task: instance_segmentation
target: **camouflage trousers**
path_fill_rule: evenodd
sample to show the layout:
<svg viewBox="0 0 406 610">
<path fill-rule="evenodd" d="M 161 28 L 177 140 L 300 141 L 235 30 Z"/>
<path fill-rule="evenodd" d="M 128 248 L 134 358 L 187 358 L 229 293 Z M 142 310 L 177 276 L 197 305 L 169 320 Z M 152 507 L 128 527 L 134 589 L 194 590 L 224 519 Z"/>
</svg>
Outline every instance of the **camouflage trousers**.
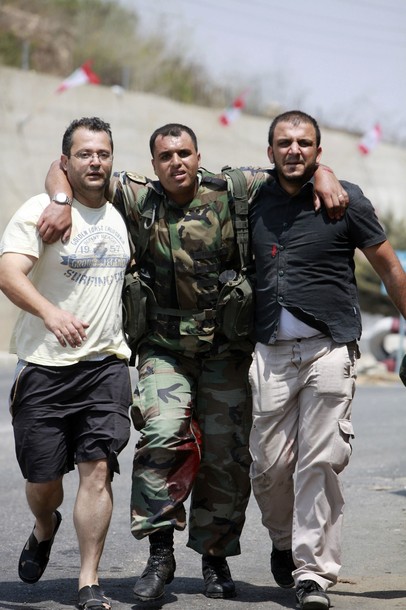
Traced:
<svg viewBox="0 0 406 610">
<path fill-rule="evenodd" d="M 142 433 L 135 450 L 132 478 L 131 513 L 131 530 L 137 540 L 169 525 L 180 531 L 186 528 L 185 501 L 191 492 L 188 546 L 199 553 L 225 557 L 240 554 L 240 538 L 250 493 L 249 471 L 251 460 L 248 445 L 252 419 L 251 394 L 247 375 L 252 356 L 242 352 L 209 356 L 195 355 L 191 358 L 174 352 L 164 352 L 148 347 L 139 354 L 139 380 L 131 413 L 134 425 Z"/>
</svg>

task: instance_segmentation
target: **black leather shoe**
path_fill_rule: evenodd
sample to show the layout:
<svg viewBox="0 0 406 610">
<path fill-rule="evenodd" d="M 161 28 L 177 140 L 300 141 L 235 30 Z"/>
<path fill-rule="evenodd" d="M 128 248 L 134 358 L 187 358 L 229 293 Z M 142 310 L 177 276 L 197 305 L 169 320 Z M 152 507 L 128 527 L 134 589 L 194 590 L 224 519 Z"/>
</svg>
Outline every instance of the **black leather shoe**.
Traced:
<svg viewBox="0 0 406 610">
<path fill-rule="evenodd" d="M 296 568 L 295 563 L 294 565 L 291 549 L 281 551 L 273 547 L 270 560 L 272 573 L 277 584 L 283 588 L 292 588 L 294 585 L 294 580 L 292 573 Z"/>
<path fill-rule="evenodd" d="M 136 598 L 141 601 L 151 601 L 159 599 L 163 596 L 165 585 L 172 582 L 176 568 L 175 558 L 172 552 L 168 554 L 162 554 L 158 551 L 150 555 L 146 567 L 134 586 L 133 592 Z"/>
<path fill-rule="evenodd" d="M 204 595 L 209 598 L 232 598 L 236 596 L 236 592 L 235 585 L 232 579 L 226 559 L 221 557 L 214 557 L 206 555 L 202 557 L 202 569 L 205 586 Z"/>
</svg>

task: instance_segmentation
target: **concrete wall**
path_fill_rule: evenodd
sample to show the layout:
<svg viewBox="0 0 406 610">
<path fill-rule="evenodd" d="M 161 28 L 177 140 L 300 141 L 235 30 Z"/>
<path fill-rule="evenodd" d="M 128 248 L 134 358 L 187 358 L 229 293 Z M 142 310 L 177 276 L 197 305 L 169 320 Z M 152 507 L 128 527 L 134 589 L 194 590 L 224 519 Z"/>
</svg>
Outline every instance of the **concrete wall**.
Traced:
<svg viewBox="0 0 406 610">
<path fill-rule="evenodd" d="M 1 233 L 16 208 L 32 195 L 44 190 L 44 178 L 52 160 L 59 157 L 62 134 L 72 119 L 84 116 L 99 116 L 111 123 L 115 144 L 115 169 L 131 169 L 152 175 L 148 143 L 150 135 L 155 128 L 167 122 L 181 122 L 191 126 L 198 136 L 203 166 L 211 170 L 218 170 L 224 165 L 268 165 L 266 153 L 269 119 L 243 115 L 230 127 L 222 127 L 218 121 L 219 110 L 190 106 L 149 94 L 125 92 L 120 96 L 111 88 L 99 86 L 81 86 L 56 95 L 55 90 L 60 81 L 53 77 L 0 67 L 0 182 L 2 186 L 2 199 L 0 207 L 0 227 Z M 390 209 L 398 216 L 406 216 L 406 150 L 381 143 L 369 157 L 362 157 L 357 150 L 357 138 L 351 135 L 322 128 L 323 161 L 332 166 L 338 177 L 358 183 L 380 213 Z M 11 328 L 16 316 L 16 308 L 0 293 L 0 350 L 7 349 Z"/>
</svg>

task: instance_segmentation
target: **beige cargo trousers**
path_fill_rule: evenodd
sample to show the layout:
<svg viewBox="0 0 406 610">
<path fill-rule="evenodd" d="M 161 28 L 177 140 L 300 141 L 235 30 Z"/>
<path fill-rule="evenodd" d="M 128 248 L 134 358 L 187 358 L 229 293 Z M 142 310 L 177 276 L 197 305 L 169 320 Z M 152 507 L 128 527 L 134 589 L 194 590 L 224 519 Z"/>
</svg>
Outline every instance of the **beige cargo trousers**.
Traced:
<svg viewBox="0 0 406 610">
<path fill-rule="evenodd" d="M 292 549 L 296 569 L 293 573 L 296 585 L 301 580 L 312 579 L 326 589 L 336 583 L 341 563 L 341 539 L 344 499 L 339 475 L 348 463 L 352 451 L 350 443 L 353 433 L 351 418 L 351 405 L 355 389 L 357 343 L 338 344 L 328 337 L 319 335 L 313 338 L 278 341 L 272 345 L 256 344 L 253 362 L 249 374 L 253 397 L 253 425 L 250 438 L 250 448 L 253 460 L 250 474 L 256 499 L 262 514 L 262 520 L 276 548 L 280 550 Z"/>
</svg>

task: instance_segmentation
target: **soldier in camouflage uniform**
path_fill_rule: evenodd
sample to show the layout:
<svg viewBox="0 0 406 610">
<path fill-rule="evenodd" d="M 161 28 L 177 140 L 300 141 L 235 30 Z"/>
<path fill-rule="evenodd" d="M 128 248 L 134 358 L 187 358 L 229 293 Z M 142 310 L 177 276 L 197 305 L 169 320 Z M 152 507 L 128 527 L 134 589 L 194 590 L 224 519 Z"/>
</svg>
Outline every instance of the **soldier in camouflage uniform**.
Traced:
<svg viewBox="0 0 406 610">
<path fill-rule="evenodd" d="M 151 223 L 149 244 L 141 263 L 141 276 L 153 289 L 157 303 L 156 316 L 138 350 L 139 381 L 132 410 L 133 425 L 142 433 L 134 455 L 132 495 L 132 533 L 137 539 L 150 535 L 151 555 L 146 569 L 136 584 L 134 591 L 137 599 L 156 599 L 162 596 L 164 584 L 172 580 L 175 569 L 173 550 L 173 532 L 186 527 L 185 501 L 192 491 L 189 524 L 189 546 L 202 555 L 205 593 L 209 597 L 233 597 L 235 589 L 225 557 L 240 554 L 240 536 L 250 493 L 249 470 L 251 460 L 248 445 L 251 422 L 251 401 L 248 373 L 253 345 L 248 339 L 231 344 L 216 323 L 215 313 L 222 271 L 240 269 L 239 254 L 236 244 L 226 181 L 223 176 L 216 177 L 200 169 L 195 135 L 186 127 L 171 125 L 156 131 L 150 139 L 154 168 L 160 181 L 149 181 L 134 174 L 120 173 L 113 200 L 124 206 L 134 244 L 139 240 L 139 225 L 144 221 L 145 191 L 152 191 L 155 202 L 155 221 Z"/>
<path fill-rule="evenodd" d="M 156 130 L 150 140 L 153 167 L 159 180 L 154 181 L 126 172 L 115 175 L 112 196 L 115 203 L 124 209 L 132 237 L 136 244 L 145 221 L 150 227 L 148 247 L 140 263 L 143 278 L 153 290 L 157 304 L 148 334 L 139 346 L 138 359 L 139 381 L 132 410 L 133 423 L 141 435 L 134 454 L 131 508 L 131 531 L 138 540 L 149 535 L 150 555 L 146 568 L 134 586 L 135 598 L 144 601 L 157 600 L 164 594 L 164 586 L 172 581 L 176 566 L 173 551 L 173 531 L 186 528 L 185 501 L 191 492 L 188 546 L 201 554 L 206 597 L 229 598 L 235 596 L 235 587 L 225 557 L 240 554 L 240 537 L 250 493 L 249 469 L 251 460 L 248 445 L 251 422 L 251 397 L 248 374 L 253 346 L 249 340 L 230 343 L 216 323 L 215 309 L 224 270 L 238 270 L 240 265 L 226 180 L 223 175 L 214 176 L 201 169 L 195 133 L 185 125 L 171 124 Z M 269 177 L 269 173 L 254 170 L 245 172 L 250 198 Z M 154 199 L 154 220 L 143 218 L 143 211 L 149 197 Z M 331 194 L 338 183 L 333 175 L 325 174 Z M 62 181 L 53 180 L 53 188 L 64 189 Z"/>
</svg>

